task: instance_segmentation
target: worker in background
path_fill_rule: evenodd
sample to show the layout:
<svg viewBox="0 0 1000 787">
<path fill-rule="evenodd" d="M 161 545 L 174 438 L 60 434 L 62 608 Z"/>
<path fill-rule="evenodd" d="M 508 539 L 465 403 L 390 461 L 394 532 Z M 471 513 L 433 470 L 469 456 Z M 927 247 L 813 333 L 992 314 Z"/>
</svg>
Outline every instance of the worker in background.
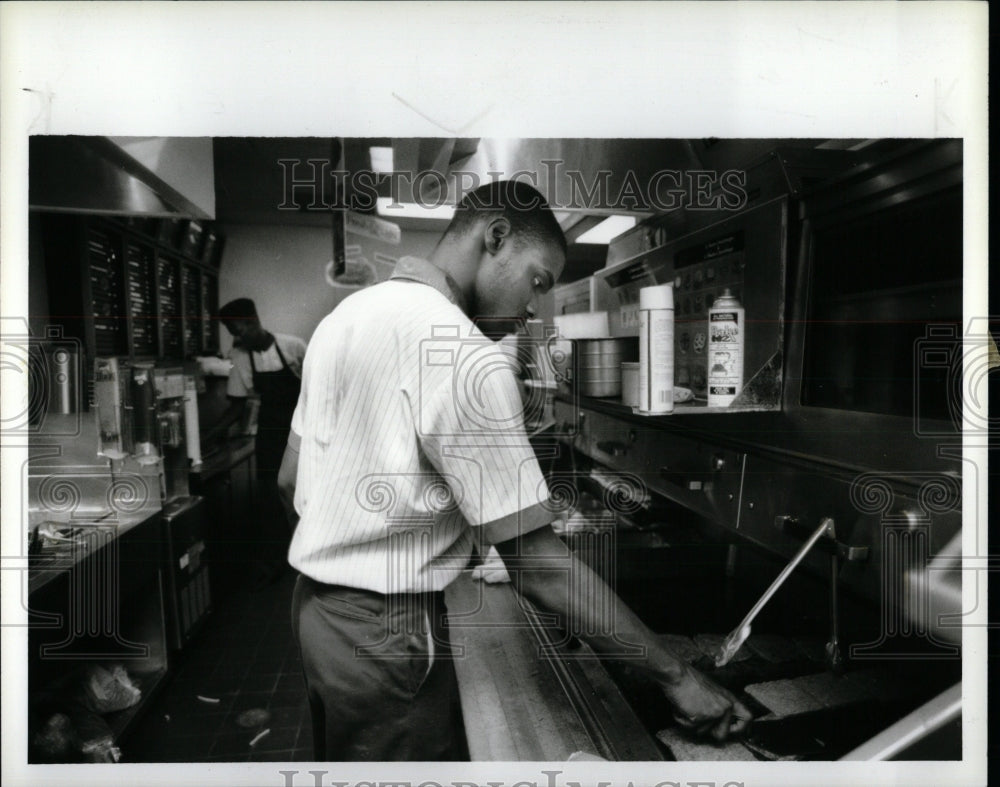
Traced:
<svg viewBox="0 0 1000 787">
<path fill-rule="evenodd" d="M 254 584 L 261 587 L 278 578 L 287 567 L 286 554 L 291 532 L 283 515 L 277 488 L 277 475 L 288 438 L 293 413 L 299 396 L 306 343 L 298 337 L 270 332 L 262 327 L 254 302 L 248 298 L 239 298 L 224 305 L 219 312 L 219 319 L 233 337 L 232 366 L 226 389 L 229 406 L 209 433 L 209 438 L 222 433 L 244 417 L 250 395 L 259 397 L 260 407 L 257 415 L 255 453 L 257 497 L 254 508 L 259 514 L 257 551 Z"/>
<path fill-rule="evenodd" d="M 659 686 L 675 710 L 678 725 L 719 740 L 743 731 L 752 715 L 731 693 L 702 676 L 654 635 L 556 535 L 551 525 L 559 516 L 524 428 L 521 398 L 512 368 L 495 340 L 523 325 L 558 279 L 565 263 L 566 239 L 540 193 L 521 181 L 499 181 L 474 190 L 462 200 L 445 234 L 428 259 L 402 257 L 391 279 L 348 296 L 316 327 L 304 365 L 303 385 L 278 483 L 290 517 L 298 517 L 288 559 L 300 573 L 292 604 L 292 626 L 301 650 L 313 724 L 315 760 L 443 760 L 467 757 L 455 674 L 442 621 L 444 588 L 466 567 L 474 546 L 483 554 L 494 545 L 520 592 L 543 610 L 574 621 L 595 653 L 617 658 L 626 642 L 639 647 L 641 656 L 629 662 Z"/>
</svg>

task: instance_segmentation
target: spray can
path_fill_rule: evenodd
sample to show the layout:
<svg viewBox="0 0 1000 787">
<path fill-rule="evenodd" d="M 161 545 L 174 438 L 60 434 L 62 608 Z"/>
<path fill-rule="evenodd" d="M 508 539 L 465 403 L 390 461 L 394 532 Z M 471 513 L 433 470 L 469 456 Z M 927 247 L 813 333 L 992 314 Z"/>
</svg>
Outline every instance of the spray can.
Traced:
<svg viewBox="0 0 1000 787">
<path fill-rule="evenodd" d="M 727 287 L 708 310 L 708 407 L 725 407 L 731 404 L 743 387 L 745 332 L 745 312 L 737 299 Z"/>
<path fill-rule="evenodd" d="M 667 414 L 673 411 L 674 343 L 674 308 L 672 283 L 639 289 L 639 325 L 640 347 L 638 412 L 647 415 Z"/>
</svg>

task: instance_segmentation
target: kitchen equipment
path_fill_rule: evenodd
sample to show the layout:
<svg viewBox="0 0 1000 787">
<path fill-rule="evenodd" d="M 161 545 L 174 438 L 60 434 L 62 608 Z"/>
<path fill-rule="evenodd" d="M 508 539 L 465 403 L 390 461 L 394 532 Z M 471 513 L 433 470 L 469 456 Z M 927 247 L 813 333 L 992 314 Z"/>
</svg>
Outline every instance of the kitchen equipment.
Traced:
<svg viewBox="0 0 1000 787">
<path fill-rule="evenodd" d="M 164 508 L 162 516 L 167 615 L 168 641 L 173 649 L 181 649 L 187 644 L 210 612 L 212 604 L 208 566 L 205 559 L 206 508 L 203 497 L 178 497 Z"/>
<path fill-rule="evenodd" d="M 622 382 L 622 404 L 629 407 L 639 407 L 639 362 L 623 362 L 621 366 Z"/>
<path fill-rule="evenodd" d="M 610 337 L 608 311 L 586 312 L 560 315 L 554 316 L 553 321 L 558 331 L 559 337 L 565 339 L 593 339 Z"/>
<path fill-rule="evenodd" d="M 80 355 L 75 348 L 56 346 L 48 356 L 46 367 L 48 374 L 48 405 L 47 412 L 51 414 L 72 414 L 77 412 L 79 399 Z"/>
<path fill-rule="evenodd" d="M 825 517 L 816 529 L 798 552 L 782 571 L 740 623 L 724 640 L 715 659 L 715 667 L 722 667 L 732 660 L 750 634 L 751 623 L 816 543 L 823 537 L 835 538 L 834 520 Z"/>
<path fill-rule="evenodd" d="M 135 449 L 133 454 L 141 465 L 155 464 L 159 458 L 158 447 L 160 443 L 160 436 L 157 432 L 156 415 L 156 389 L 154 383 L 152 365 L 141 364 L 132 368 L 131 393 L 134 422 Z"/>
<path fill-rule="evenodd" d="M 574 342 L 574 349 L 576 377 L 581 395 L 593 397 L 616 397 L 621 395 L 622 388 L 621 369 L 622 362 L 633 360 L 636 353 L 635 340 L 626 338 L 608 338 L 604 339 L 579 339 Z"/>
<path fill-rule="evenodd" d="M 640 352 L 638 413 L 646 414 L 662 414 L 673 411 L 674 360 L 674 304 L 672 283 L 642 288 L 639 293 L 639 334 Z"/>
<path fill-rule="evenodd" d="M 127 383 L 130 373 L 126 362 L 114 357 L 106 358 L 95 358 L 94 393 L 97 410 L 98 436 L 98 455 L 114 460 L 121 460 L 131 453 L 133 448 L 132 416 L 133 412 L 130 402 L 130 387 Z"/>
<path fill-rule="evenodd" d="M 199 467 L 202 461 L 201 452 L 199 422 L 198 399 L 196 380 L 194 375 L 184 375 L 184 403 L 183 407 L 187 453 L 193 467 Z"/>
<path fill-rule="evenodd" d="M 155 418 L 159 446 L 162 454 L 165 489 L 165 501 L 187 496 L 189 492 L 188 476 L 189 466 L 188 448 L 186 444 L 185 387 L 183 368 L 179 366 L 167 367 L 157 367 L 154 374 L 155 386 Z"/>
</svg>

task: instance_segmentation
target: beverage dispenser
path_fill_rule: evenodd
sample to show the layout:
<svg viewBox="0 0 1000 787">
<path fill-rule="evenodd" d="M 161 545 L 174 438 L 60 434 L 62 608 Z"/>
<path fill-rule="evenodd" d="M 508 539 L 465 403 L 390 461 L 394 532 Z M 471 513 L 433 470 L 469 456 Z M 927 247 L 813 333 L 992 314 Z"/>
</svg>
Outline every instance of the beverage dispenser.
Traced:
<svg viewBox="0 0 1000 787">
<path fill-rule="evenodd" d="M 165 500 L 169 501 L 179 497 L 187 497 L 189 493 L 188 475 L 189 467 L 188 449 L 185 437 L 185 380 L 182 366 L 172 367 L 158 367 L 153 370 L 155 397 L 155 428 L 162 456 L 165 487 Z"/>
<path fill-rule="evenodd" d="M 134 431 L 134 443 L 133 456 L 138 463 L 145 466 L 156 464 L 160 458 L 159 447 L 162 441 L 158 423 L 158 407 L 156 385 L 154 381 L 154 366 L 150 364 L 138 364 L 132 367 L 131 384 L 131 397 Z"/>
<path fill-rule="evenodd" d="M 112 460 L 123 460 L 133 452 L 133 438 L 130 376 L 131 372 L 126 361 L 113 357 L 95 359 L 94 392 L 97 413 L 98 439 L 97 454 Z"/>
</svg>

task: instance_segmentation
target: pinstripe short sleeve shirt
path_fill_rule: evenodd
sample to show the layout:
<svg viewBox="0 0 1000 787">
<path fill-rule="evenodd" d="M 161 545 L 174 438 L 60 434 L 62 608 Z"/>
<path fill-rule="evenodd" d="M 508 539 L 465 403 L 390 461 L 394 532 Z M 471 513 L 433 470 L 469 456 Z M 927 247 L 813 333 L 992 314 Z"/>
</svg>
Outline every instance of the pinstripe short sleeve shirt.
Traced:
<svg viewBox="0 0 1000 787">
<path fill-rule="evenodd" d="M 547 524 L 554 518 L 547 487 L 523 426 L 522 403 L 511 360 L 501 347 L 484 336 L 464 312 L 461 293 L 441 270 L 422 259 L 403 257 L 390 280 L 350 295 L 319 324 L 309 343 L 303 369 L 302 389 L 291 427 L 301 438 L 294 505 L 300 517 L 288 555 L 294 568 L 319 581 L 391 593 L 442 590 L 467 563 L 474 542 L 496 543 Z"/>
</svg>

